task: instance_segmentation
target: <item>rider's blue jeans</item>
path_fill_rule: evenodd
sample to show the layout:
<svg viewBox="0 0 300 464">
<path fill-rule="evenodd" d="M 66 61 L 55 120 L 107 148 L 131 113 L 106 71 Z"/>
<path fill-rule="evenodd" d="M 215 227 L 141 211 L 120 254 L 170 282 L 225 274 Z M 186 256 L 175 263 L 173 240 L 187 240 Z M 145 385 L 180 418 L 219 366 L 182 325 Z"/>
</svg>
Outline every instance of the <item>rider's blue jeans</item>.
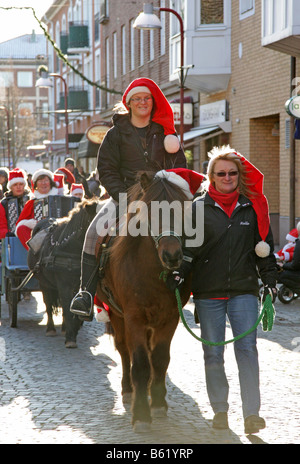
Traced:
<svg viewBox="0 0 300 464">
<path fill-rule="evenodd" d="M 246 295 L 241 295 L 227 299 L 195 299 L 194 301 L 200 324 L 202 338 L 214 342 L 225 341 L 226 314 L 227 315 L 231 326 L 234 337 L 246 331 L 254 325 L 258 317 L 258 299 L 253 295 L 248 294 Z M 260 407 L 259 375 L 258 354 L 256 344 L 256 329 L 252 333 L 247 335 L 234 343 L 235 356 L 237 361 L 244 418 L 250 415 L 258 415 Z M 224 366 L 224 346 L 210 346 L 203 344 L 207 391 L 212 408 L 215 413 L 228 411 L 228 396 L 229 388 Z"/>
</svg>

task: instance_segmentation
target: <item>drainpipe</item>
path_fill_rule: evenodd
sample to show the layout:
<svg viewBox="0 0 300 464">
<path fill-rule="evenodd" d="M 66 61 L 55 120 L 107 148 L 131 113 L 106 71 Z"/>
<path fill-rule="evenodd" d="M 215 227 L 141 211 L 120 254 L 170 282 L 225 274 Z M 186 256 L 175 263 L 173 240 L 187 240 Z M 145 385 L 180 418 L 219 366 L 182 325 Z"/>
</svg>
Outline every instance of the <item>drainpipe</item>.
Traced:
<svg viewBox="0 0 300 464">
<path fill-rule="evenodd" d="M 290 119 L 290 210 L 289 214 L 290 220 L 290 230 L 294 228 L 296 220 L 295 219 L 295 180 L 296 182 L 295 173 L 296 166 L 295 145 L 295 137 L 294 139 L 295 126 L 294 117 L 291 116 Z M 291 78 L 291 98 L 293 95 L 294 85 L 296 74 L 296 58 L 292 56 L 291 59 L 291 66 L 290 71 L 291 75 L 290 80 Z"/>
</svg>

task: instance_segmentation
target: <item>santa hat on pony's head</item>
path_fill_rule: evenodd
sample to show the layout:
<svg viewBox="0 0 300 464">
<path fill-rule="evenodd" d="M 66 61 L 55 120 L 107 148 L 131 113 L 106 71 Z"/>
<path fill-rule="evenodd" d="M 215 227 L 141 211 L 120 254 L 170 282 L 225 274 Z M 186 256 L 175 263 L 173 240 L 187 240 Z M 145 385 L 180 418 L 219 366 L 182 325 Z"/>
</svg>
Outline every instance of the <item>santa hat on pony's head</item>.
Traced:
<svg viewBox="0 0 300 464">
<path fill-rule="evenodd" d="M 239 159 L 244 168 L 244 172 L 246 180 L 246 184 L 250 192 L 249 198 L 256 213 L 259 233 L 262 240 L 255 245 L 255 253 L 262 258 L 269 256 L 270 252 L 270 248 L 269 244 L 265 242 L 265 240 L 268 234 L 270 225 L 269 210 L 267 199 L 263 193 L 263 183 L 264 175 L 242 155 L 236 152 L 233 152 Z"/>
<path fill-rule="evenodd" d="M 159 171 L 155 174 L 155 178 L 164 178 L 181 188 L 189 199 L 193 199 L 195 193 L 200 191 L 201 184 L 205 176 L 195 171 L 183 168 L 175 168 L 173 169 L 163 170 Z"/>
<path fill-rule="evenodd" d="M 169 103 L 163 93 L 154 81 L 150 79 L 142 77 L 143 78 L 138 78 L 132 81 L 123 94 L 122 101 L 125 107 L 129 110 L 129 102 L 133 95 L 142 92 L 151 94 L 154 101 L 154 111 L 151 120 L 163 126 L 165 135 L 164 144 L 165 150 L 170 153 L 177 153 L 180 147 L 179 141 L 175 133 L 174 116 L 173 111 Z"/>
<path fill-rule="evenodd" d="M 19 168 L 16 168 L 9 172 L 8 177 L 8 188 L 11 189 L 12 185 L 16 184 L 17 183 L 23 183 L 25 186 L 27 182 L 27 177 L 26 172 Z"/>
</svg>

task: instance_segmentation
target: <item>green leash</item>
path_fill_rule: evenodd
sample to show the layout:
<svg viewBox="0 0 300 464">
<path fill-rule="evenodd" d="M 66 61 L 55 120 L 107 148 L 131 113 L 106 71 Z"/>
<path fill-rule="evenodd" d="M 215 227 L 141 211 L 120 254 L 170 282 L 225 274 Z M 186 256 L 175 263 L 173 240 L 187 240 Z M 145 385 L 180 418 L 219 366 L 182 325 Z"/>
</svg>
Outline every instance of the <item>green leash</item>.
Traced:
<svg viewBox="0 0 300 464">
<path fill-rule="evenodd" d="M 221 342 L 214 342 L 208 341 L 197 336 L 189 327 L 184 317 L 182 307 L 180 295 L 178 288 L 175 292 L 180 317 L 185 327 L 191 335 L 199 341 L 206 345 L 213 346 L 220 346 L 228 344 L 236 341 L 244 337 L 254 331 L 258 326 L 261 321 L 263 330 L 264 331 L 271 331 L 272 329 L 275 316 L 275 311 L 273 306 L 272 301 L 271 295 L 267 295 L 260 314 L 254 326 L 245 332 L 229 340 Z"/>
<path fill-rule="evenodd" d="M 202 338 L 197 336 L 190 328 L 187 323 L 184 317 L 182 305 L 180 295 L 178 288 L 176 288 L 175 293 L 178 308 L 180 317 L 185 327 L 192 336 L 204 344 L 211 346 L 220 346 L 228 344 L 236 341 L 240 339 L 253 332 L 258 326 L 261 321 L 263 331 L 272 331 L 273 325 L 275 318 L 275 310 L 272 302 L 272 298 L 270 294 L 268 294 L 264 302 L 262 307 L 261 312 L 254 326 L 245 332 L 229 340 L 221 342 L 214 342 L 208 341 Z M 166 277 L 166 273 L 162 272 L 160 276 L 165 281 Z"/>
</svg>

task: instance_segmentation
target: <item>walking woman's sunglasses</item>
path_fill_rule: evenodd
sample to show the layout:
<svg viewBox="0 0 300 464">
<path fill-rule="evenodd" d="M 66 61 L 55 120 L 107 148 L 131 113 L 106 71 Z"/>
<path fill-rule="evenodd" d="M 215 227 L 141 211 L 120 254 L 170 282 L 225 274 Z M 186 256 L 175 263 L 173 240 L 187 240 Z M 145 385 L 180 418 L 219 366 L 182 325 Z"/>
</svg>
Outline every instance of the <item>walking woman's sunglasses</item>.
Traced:
<svg viewBox="0 0 300 464">
<path fill-rule="evenodd" d="M 223 171 L 219 172 L 214 172 L 214 174 L 218 177 L 226 177 L 227 173 L 230 177 L 234 177 L 238 175 L 238 171 L 234 171 L 226 172 Z"/>
</svg>

